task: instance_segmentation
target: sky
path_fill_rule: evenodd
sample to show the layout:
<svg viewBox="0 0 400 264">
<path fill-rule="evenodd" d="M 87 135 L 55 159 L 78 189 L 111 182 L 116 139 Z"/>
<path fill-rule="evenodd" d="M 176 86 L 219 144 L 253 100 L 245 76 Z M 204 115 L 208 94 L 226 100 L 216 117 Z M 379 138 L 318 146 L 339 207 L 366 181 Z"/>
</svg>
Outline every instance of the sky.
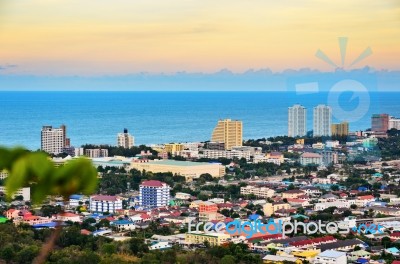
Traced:
<svg viewBox="0 0 400 264">
<path fill-rule="evenodd" d="M 367 1 L 363 0 L 282 0 L 278 1 L 266 0 L 134 0 L 99 0 L 93 1 L 71 0 L 0 0 L 0 77 L 3 81 L 0 89 L 35 89 L 41 87 L 27 84 L 27 79 L 34 78 L 36 84 L 52 86 L 85 85 L 95 87 L 93 80 L 107 79 L 121 82 L 128 76 L 145 73 L 158 78 L 166 74 L 175 75 L 184 72 L 211 78 L 217 73 L 228 71 L 239 74 L 263 70 L 281 73 L 289 69 L 300 71 L 305 68 L 321 71 L 336 71 L 335 67 L 316 57 L 317 50 L 321 50 L 338 66 L 348 70 L 361 69 L 367 66 L 377 71 L 392 71 L 398 78 L 400 69 L 400 2 L 396 0 Z M 345 60 L 342 66 L 338 37 L 348 37 Z M 369 47 L 372 54 L 354 65 L 349 65 Z M 65 84 L 66 77 L 85 81 Z"/>
</svg>

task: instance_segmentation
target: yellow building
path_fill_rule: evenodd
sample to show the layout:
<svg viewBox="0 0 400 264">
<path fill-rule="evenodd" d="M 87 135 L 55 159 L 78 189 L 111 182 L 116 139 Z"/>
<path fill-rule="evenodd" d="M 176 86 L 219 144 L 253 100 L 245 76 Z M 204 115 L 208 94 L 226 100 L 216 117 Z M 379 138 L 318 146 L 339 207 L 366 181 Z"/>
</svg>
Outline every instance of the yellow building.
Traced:
<svg viewBox="0 0 400 264">
<path fill-rule="evenodd" d="M 218 123 L 213 132 L 211 141 L 216 142 L 224 143 L 225 150 L 231 150 L 232 148 L 233 147 L 238 146 L 242 146 L 242 140 L 243 142 L 242 135 L 243 131 L 242 130 L 242 121 L 227 119 L 223 120 L 219 120 Z"/>
<path fill-rule="evenodd" d="M 168 152 L 169 153 L 174 153 L 179 151 L 183 151 L 184 150 L 184 146 L 183 144 L 175 143 L 171 143 L 169 144 L 165 144 L 164 147 L 164 151 Z"/>
<path fill-rule="evenodd" d="M 293 251 L 292 250 L 291 255 L 301 260 L 305 260 L 310 261 L 314 259 L 320 252 L 320 250 L 306 250 L 302 251 Z"/>
<path fill-rule="evenodd" d="M 341 122 L 343 123 L 336 124 L 332 124 L 331 127 L 331 132 L 332 136 L 348 136 L 349 134 L 349 123 L 347 122 Z"/>
<path fill-rule="evenodd" d="M 305 139 L 296 139 L 296 144 L 304 145 L 305 143 Z"/>
<path fill-rule="evenodd" d="M 269 217 L 277 211 L 282 209 L 286 210 L 291 209 L 291 205 L 287 203 L 279 202 L 275 203 L 268 203 L 264 204 L 263 209 L 265 216 Z"/>
<path fill-rule="evenodd" d="M 136 169 L 140 171 L 144 170 L 149 171 L 155 173 L 162 173 L 169 172 L 180 175 L 185 177 L 187 181 L 191 181 L 195 178 L 197 178 L 202 174 L 208 173 L 212 176 L 217 178 L 221 177 L 225 175 L 225 167 L 218 163 L 194 162 L 185 161 L 165 160 L 152 160 L 143 162 L 135 160 L 130 163 L 130 169 Z"/>
<path fill-rule="evenodd" d="M 222 233 L 206 233 L 202 232 L 198 231 L 200 232 L 194 232 L 186 233 L 185 236 L 185 242 L 189 244 L 203 244 L 206 240 L 212 246 L 219 246 L 224 243 L 227 242 L 230 237 L 230 235 Z"/>
</svg>

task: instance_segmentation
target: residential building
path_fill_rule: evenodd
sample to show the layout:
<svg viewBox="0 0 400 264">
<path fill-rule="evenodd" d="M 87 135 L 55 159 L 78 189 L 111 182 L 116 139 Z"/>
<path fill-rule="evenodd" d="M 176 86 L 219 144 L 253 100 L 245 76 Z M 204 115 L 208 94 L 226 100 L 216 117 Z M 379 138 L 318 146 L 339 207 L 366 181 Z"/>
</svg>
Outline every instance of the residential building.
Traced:
<svg viewBox="0 0 400 264">
<path fill-rule="evenodd" d="M 0 171 L 0 180 L 3 180 L 8 177 L 8 172 L 4 170 L 2 171 Z"/>
<path fill-rule="evenodd" d="M 117 136 L 117 146 L 120 147 L 127 148 L 132 148 L 130 147 L 134 146 L 134 137 L 128 133 L 128 129 L 125 128 L 123 132 L 124 133 L 118 133 Z"/>
<path fill-rule="evenodd" d="M 178 199 L 184 200 L 188 200 L 192 197 L 191 194 L 188 193 L 178 192 L 175 194 L 175 198 Z"/>
<path fill-rule="evenodd" d="M 389 119 L 388 131 L 389 130 L 393 129 L 400 130 L 400 118 L 398 118 L 391 116 Z"/>
<path fill-rule="evenodd" d="M 121 219 L 123 220 L 118 220 L 110 222 L 110 224 L 111 226 L 116 228 L 119 231 L 131 230 L 135 230 L 136 228 L 136 226 L 134 222 L 130 220 L 129 220 Z"/>
<path fill-rule="evenodd" d="M 336 124 L 332 124 L 331 127 L 331 132 L 332 136 L 348 136 L 349 134 L 349 123 L 347 122 L 343 122 Z"/>
<path fill-rule="evenodd" d="M 266 154 L 267 162 L 273 163 L 279 165 L 283 163 L 284 161 L 284 155 L 280 152 L 271 152 Z"/>
<path fill-rule="evenodd" d="M 67 141 L 66 134 L 66 126 L 61 124 L 60 128 L 54 128 L 51 126 L 43 126 L 41 132 L 41 150 L 42 150 L 50 154 L 54 154 L 56 155 L 62 153 L 63 149 L 68 146 L 70 146 L 65 143 L 69 142 L 69 138 Z"/>
<path fill-rule="evenodd" d="M 204 149 L 200 151 L 199 157 L 201 158 L 216 159 L 220 158 L 235 159 L 240 159 L 244 158 L 248 161 L 249 161 L 251 157 L 251 153 L 250 151 L 230 150 L 218 150 Z"/>
<path fill-rule="evenodd" d="M 373 114 L 371 120 L 371 130 L 375 132 L 382 132 L 386 133 L 389 128 L 389 115 L 387 114 Z"/>
<path fill-rule="evenodd" d="M 307 119 L 307 111 L 305 107 L 297 104 L 293 106 L 288 108 L 288 136 L 291 137 L 301 137 L 306 135 L 307 131 L 307 125 L 306 127 Z"/>
<path fill-rule="evenodd" d="M 337 152 L 329 151 L 323 151 L 319 153 L 322 155 L 322 161 L 323 165 L 327 166 L 335 164 L 339 163 L 338 162 L 338 154 Z"/>
<path fill-rule="evenodd" d="M 289 256 L 270 255 L 266 255 L 263 259 L 263 263 L 266 264 L 281 264 L 290 263 L 301 264 L 302 262 L 302 261 L 295 257 Z"/>
<path fill-rule="evenodd" d="M 342 208 L 350 208 L 350 202 L 345 200 L 339 200 L 332 202 L 328 202 L 318 203 L 314 204 L 314 210 L 317 211 L 322 211 L 326 209 L 331 207 Z"/>
<path fill-rule="evenodd" d="M 207 142 L 205 145 L 206 150 L 207 149 L 214 150 L 225 150 L 225 143 L 223 142 Z"/>
<path fill-rule="evenodd" d="M 177 152 L 183 151 L 184 149 L 184 145 L 179 143 L 168 143 L 170 144 L 165 144 L 164 147 L 164 151 L 168 153 L 173 154 Z"/>
<path fill-rule="evenodd" d="M 340 146 L 340 142 L 337 140 L 329 140 L 325 142 L 327 148 L 338 148 Z"/>
<path fill-rule="evenodd" d="M 108 157 L 108 149 L 85 149 L 85 156 L 90 157 L 88 158 L 93 158 Z"/>
<path fill-rule="evenodd" d="M 282 193 L 282 197 L 283 199 L 288 198 L 292 198 L 293 200 L 293 198 L 297 199 L 300 195 L 301 196 L 305 195 L 305 192 L 301 190 L 295 189 L 291 190 L 289 190 Z"/>
<path fill-rule="evenodd" d="M 194 178 L 198 178 L 202 174 L 207 173 L 214 177 L 221 177 L 225 175 L 225 167 L 218 163 L 195 162 L 185 161 L 165 160 L 161 160 L 141 161 L 133 160 L 130 165 L 130 169 L 136 169 L 140 171 L 144 170 L 154 172 L 152 173 L 165 172 L 169 172 L 180 175 L 185 177 L 187 181 L 191 181 Z"/>
<path fill-rule="evenodd" d="M 17 196 L 22 196 L 24 201 L 29 201 L 31 198 L 30 187 L 19 188 L 13 195 L 13 199 L 14 198 Z M 0 186 L 0 193 L 6 193 L 6 190 L 5 186 Z"/>
<path fill-rule="evenodd" d="M 314 137 L 323 136 L 331 136 L 331 129 L 332 111 L 331 107 L 324 105 L 319 105 L 313 108 L 313 135 Z"/>
<path fill-rule="evenodd" d="M 345 252 L 343 252 L 332 250 L 328 250 L 321 253 L 320 253 L 315 257 L 314 264 L 347 264 L 347 257 Z"/>
<path fill-rule="evenodd" d="M 213 131 L 211 141 L 216 142 L 224 143 L 224 146 L 225 150 L 231 150 L 232 148 L 233 147 L 238 146 L 242 146 L 242 140 L 243 142 L 242 135 L 243 132 L 242 127 L 242 121 L 236 120 L 226 119 L 224 120 L 219 120 L 217 125 Z"/>
<path fill-rule="evenodd" d="M 148 180 L 150 181 L 145 181 L 140 184 L 139 189 L 140 194 L 139 195 L 139 201 L 141 206 L 148 207 L 157 207 L 168 206 L 170 201 L 170 186 L 163 182 L 155 180 Z"/>
<path fill-rule="evenodd" d="M 269 217 L 270 216 L 276 212 L 276 211 L 281 210 L 287 210 L 291 209 L 291 205 L 287 203 L 279 202 L 275 202 L 277 203 L 267 203 L 263 205 L 263 209 L 265 216 Z"/>
<path fill-rule="evenodd" d="M 320 154 L 308 152 L 304 152 L 300 157 L 300 164 L 304 166 L 311 165 L 322 165 L 323 163 L 322 157 Z"/>
<path fill-rule="evenodd" d="M 90 211 L 93 212 L 102 212 L 115 213 L 117 209 L 122 209 L 122 199 L 116 196 L 100 195 L 94 195 L 90 197 Z"/>
<path fill-rule="evenodd" d="M 185 236 L 185 240 L 186 244 L 202 244 L 206 241 L 212 246 L 219 246 L 227 242 L 230 237 L 230 235 L 229 234 L 219 233 L 206 233 L 199 231 L 198 232 L 194 232 L 186 233 Z"/>
<path fill-rule="evenodd" d="M 240 192 L 240 194 L 244 195 L 248 195 L 252 194 L 259 198 L 268 198 L 274 196 L 275 192 L 275 190 L 265 187 L 260 187 L 248 185 L 249 186 L 243 187 L 241 187 Z"/>
</svg>

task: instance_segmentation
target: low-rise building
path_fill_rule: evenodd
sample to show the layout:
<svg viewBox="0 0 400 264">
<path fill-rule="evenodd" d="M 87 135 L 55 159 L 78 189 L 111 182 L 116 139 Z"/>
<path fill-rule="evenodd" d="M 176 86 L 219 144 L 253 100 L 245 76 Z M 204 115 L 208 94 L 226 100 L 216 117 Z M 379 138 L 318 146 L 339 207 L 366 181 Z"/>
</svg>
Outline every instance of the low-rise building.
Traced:
<svg viewBox="0 0 400 264">
<path fill-rule="evenodd" d="M 279 202 L 275 202 L 277 203 L 267 203 L 263 205 L 263 209 L 265 216 L 269 217 L 269 216 L 273 215 L 276 211 L 281 210 L 287 210 L 291 209 L 291 205 L 287 203 Z"/>
<path fill-rule="evenodd" d="M 347 253 L 333 250 L 328 250 L 319 254 L 315 257 L 314 264 L 347 264 L 347 259 L 346 254 Z"/>
<path fill-rule="evenodd" d="M 309 152 L 304 152 L 300 157 L 300 164 L 304 166 L 311 165 L 322 165 L 323 163 L 322 157 L 320 154 Z"/>
<path fill-rule="evenodd" d="M 122 199 L 116 196 L 100 195 L 94 195 L 90 197 L 90 211 L 93 212 L 104 212 L 115 213 L 117 209 L 122 209 Z"/>
<path fill-rule="evenodd" d="M 305 194 L 305 192 L 301 190 L 293 189 L 295 190 L 289 190 L 282 193 L 282 197 L 283 199 L 287 198 L 296 199 L 300 196 L 306 195 Z"/>
<path fill-rule="evenodd" d="M 108 157 L 108 149 L 85 149 L 85 156 L 90 157 L 88 158 L 93 158 Z"/>
<path fill-rule="evenodd" d="M 203 244 L 207 241 L 211 246 L 219 246 L 222 244 L 227 242 L 230 237 L 228 234 L 220 233 L 206 233 L 202 232 L 198 231 L 200 232 L 194 232 L 186 233 L 185 236 L 185 242 L 188 244 Z"/>
<path fill-rule="evenodd" d="M 140 171 L 144 170 L 154 172 L 152 173 L 164 172 L 162 173 L 169 172 L 183 176 L 189 181 L 193 180 L 194 178 L 198 178 L 201 174 L 205 174 L 207 173 L 214 177 L 221 177 L 225 175 L 225 167 L 218 163 L 194 162 L 186 161 L 164 160 L 145 161 L 141 161 L 133 160 L 130 165 L 130 169 L 136 169 Z"/>
<path fill-rule="evenodd" d="M 19 188 L 13 195 L 13 199 L 14 198 L 17 196 L 22 196 L 24 201 L 30 201 L 31 198 L 30 187 Z M 0 186 L 0 192 L 2 193 L 6 193 L 6 189 L 5 186 Z"/>
<path fill-rule="evenodd" d="M 245 187 L 241 187 L 240 192 L 243 195 L 248 195 L 253 194 L 257 197 L 264 198 L 268 198 L 274 196 L 275 192 L 275 190 L 265 187 L 258 187 L 249 185 Z"/>
</svg>

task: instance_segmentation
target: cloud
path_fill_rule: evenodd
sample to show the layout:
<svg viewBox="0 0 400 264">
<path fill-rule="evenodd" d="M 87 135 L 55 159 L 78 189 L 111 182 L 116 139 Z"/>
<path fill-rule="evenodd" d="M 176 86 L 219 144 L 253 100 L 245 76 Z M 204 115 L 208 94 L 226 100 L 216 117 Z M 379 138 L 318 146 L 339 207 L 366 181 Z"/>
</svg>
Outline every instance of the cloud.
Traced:
<svg viewBox="0 0 400 264">
<path fill-rule="evenodd" d="M 139 73 L 124 75 L 90 76 L 44 76 L 0 74 L 0 90 L 36 91 L 40 90 L 49 91 L 295 91 L 296 84 L 319 83 L 319 91 L 328 91 L 336 82 L 346 79 L 352 79 L 373 87 L 373 91 L 399 91 L 398 83 L 400 83 L 400 71 L 381 70 L 377 71 L 369 67 L 360 69 L 346 70 L 341 69 L 331 72 L 327 72 L 306 68 L 296 70 L 290 69 L 279 72 L 274 72 L 269 69 L 249 69 L 240 73 L 233 72 L 228 69 L 223 69 L 213 73 L 194 72 L 160 73 Z"/>
<path fill-rule="evenodd" d="M 7 64 L 3 65 L 0 65 L 0 70 L 7 70 L 8 69 L 17 67 L 17 65 L 13 64 Z"/>
</svg>

